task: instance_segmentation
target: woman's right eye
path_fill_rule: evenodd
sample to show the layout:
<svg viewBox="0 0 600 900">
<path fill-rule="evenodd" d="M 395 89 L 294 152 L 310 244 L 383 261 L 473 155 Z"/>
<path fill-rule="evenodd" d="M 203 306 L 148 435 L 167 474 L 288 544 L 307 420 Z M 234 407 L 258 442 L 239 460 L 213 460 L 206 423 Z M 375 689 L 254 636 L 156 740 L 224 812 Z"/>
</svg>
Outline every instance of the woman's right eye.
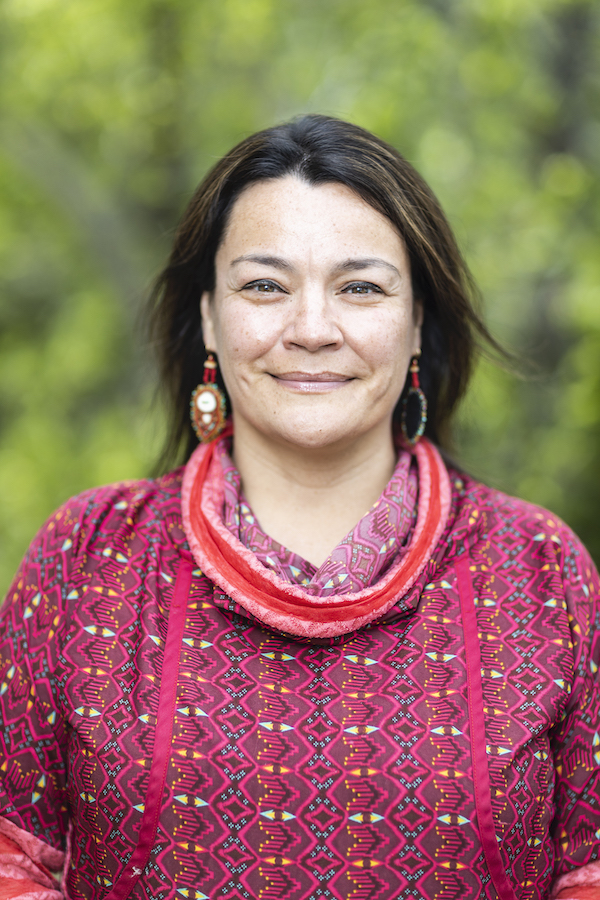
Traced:
<svg viewBox="0 0 600 900">
<path fill-rule="evenodd" d="M 267 294 L 269 293 L 286 292 L 276 283 L 267 279 L 260 279 L 244 285 L 243 290 L 253 290 L 259 293 Z"/>
</svg>

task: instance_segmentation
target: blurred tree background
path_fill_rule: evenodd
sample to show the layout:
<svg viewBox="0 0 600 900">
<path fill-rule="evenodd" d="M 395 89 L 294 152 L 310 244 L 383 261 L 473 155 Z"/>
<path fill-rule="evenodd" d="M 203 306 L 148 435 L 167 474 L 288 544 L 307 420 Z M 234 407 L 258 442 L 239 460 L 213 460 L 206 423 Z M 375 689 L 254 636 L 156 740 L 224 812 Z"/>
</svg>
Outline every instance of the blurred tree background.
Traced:
<svg viewBox="0 0 600 900">
<path fill-rule="evenodd" d="M 599 110 L 600 6 L 592 0 L 160 0 L 0 0 L 0 588 L 3 592 L 29 540 L 47 515 L 68 496 L 95 484 L 147 475 L 160 445 L 163 423 L 151 402 L 155 378 L 137 318 L 140 301 L 163 263 L 177 219 L 195 185 L 220 154 L 250 132 L 306 111 L 340 115 L 372 130 L 398 147 L 424 174 L 444 204 L 483 293 L 487 319 L 495 336 L 535 365 L 536 377 L 523 381 L 484 362 L 459 422 L 457 456 L 470 471 L 492 484 L 554 509 L 579 532 L 600 560 L 600 298 Z"/>
</svg>

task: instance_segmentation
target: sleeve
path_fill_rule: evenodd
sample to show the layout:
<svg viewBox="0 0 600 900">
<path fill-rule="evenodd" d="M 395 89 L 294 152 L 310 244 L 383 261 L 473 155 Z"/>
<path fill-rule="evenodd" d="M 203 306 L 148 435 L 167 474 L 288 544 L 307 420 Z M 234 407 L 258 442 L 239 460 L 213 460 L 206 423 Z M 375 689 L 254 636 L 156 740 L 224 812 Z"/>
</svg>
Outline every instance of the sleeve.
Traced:
<svg viewBox="0 0 600 900">
<path fill-rule="evenodd" d="M 0 611 L 0 815 L 19 829 L 43 842 L 55 851 L 64 851 L 69 818 L 66 798 L 67 736 L 61 712 L 60 636 L 69 592 L 68 579 L 77 545 L 84 503 L 83 496 L 56 511 L 43 527 L 30 547 Z"/>
<path fill-rule="evenodd" d="M 552 831 L 555 855 L 554 885 L 551 897 L 600 900 L 600 781 L 600 590 L 598 574 L 586 550 L 565 526 L 557 536 L 564 552 L 556 556 L 557 582 L 561 582 L 571 633 L 573 670 L 566 676 L 571 684 L 570 702 L 553 737 L 552 745 L 556 775 L 555 788 L 555 814 Z"/>
</svg>

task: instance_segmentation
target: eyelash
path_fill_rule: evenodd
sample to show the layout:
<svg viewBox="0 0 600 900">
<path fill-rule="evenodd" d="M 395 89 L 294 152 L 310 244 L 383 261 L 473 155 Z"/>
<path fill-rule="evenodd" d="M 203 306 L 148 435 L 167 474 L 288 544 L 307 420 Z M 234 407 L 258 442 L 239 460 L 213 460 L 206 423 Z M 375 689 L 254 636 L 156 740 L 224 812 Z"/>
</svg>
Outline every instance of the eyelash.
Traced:
<svg viewBox="0 0 600 900">
<path fill-rule="evenodd" d="M 372 283 L 368 282 L 354 282 L 344 287 L 343 292 L 352 293 L 354 288 L 364 288 L 369 290 L 355 292 L 361 294 L 366 294 L 367 292 L 382 293 L 384 292 L 376 285 Z"/>
<path fill-rule="evenodd" d="M 243 290 L 256 289 L 260 293 L 276 293 L 278 292 L 287 293 L 280 285 L 268 279 L 259 279 L 244 285 Z M 262 286 L 265 286 L 273 290 L 258 290 Z"/>
</svg>

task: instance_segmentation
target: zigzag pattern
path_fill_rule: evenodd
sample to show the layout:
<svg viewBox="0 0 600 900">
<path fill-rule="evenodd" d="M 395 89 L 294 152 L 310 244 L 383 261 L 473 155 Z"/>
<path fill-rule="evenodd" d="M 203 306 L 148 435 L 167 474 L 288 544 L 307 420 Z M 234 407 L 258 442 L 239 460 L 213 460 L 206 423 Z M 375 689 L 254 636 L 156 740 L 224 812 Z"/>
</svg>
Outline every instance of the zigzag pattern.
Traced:
<svg viewBox="0 0 600 900">
<path fill-rule="evenodd" d="M 492 802 L 501 856 L 521 899 L 542 900 L 555 876 L 598 857 L 600 845 L 600 705 L 597 678 L 600 651 L 597 576 L 584 550 L 561 523 L 545 512 L 454 476 L 454 505 L 448 530 L 426 571 L 405 600 L 404 609 L 342 640 L 314 644 L 269 631 L 214 592 L 211 582 L 195 570 L 183 643 L 168 785 L 156 845 L 132 897 L 227 898 L 231 900 L 393 900 L 428 897 L 449 900 L 496 897 L 484 860 L 474 806 L 463 636 L 454 562 L 466 546 L 470 556 L 481 642 L 486 744 L 492 783 Z M 148 782 L 169 607 L 184 541 L 179 506 L 179 472 L 160 480 L 101 489 L 78 497 L 55 514 L 36 539 L 2 609 L 0 663 L 2 814 L 55 847 L 64 847 L 69 820 L 73 822 L 72 859 L 67 881 L 70 898 L 101 898 L 108 893 L 135 847 Z"/>
</svg>

